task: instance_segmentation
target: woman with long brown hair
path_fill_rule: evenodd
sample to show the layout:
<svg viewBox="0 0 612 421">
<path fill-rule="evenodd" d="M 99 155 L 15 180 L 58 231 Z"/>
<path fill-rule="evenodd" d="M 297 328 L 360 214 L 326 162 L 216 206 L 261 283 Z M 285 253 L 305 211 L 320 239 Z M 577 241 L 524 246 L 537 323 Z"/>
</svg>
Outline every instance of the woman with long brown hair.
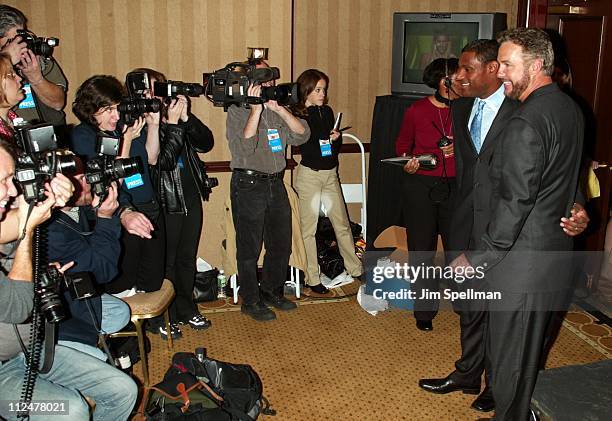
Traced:
<svg viewBox="0 0 612 421">
<path fill-rule="evenodd" d="M 338 245 L 346 270 L 341 276 L 350 277 L 359 277 L 363 271 L 363 267 L 355 252 L 354 242 L 338 176 L 338 156 L 341 144 L 341 133 L 334 128 L 334 112 L 327 104 L 327 91 L 330 80 L 326 74 L 316 69 L 310 69 L 303 72 L 297 79 L 299 86 L 299 102 L 294 108 L 294 113 L 308 122 L 311 132 L 309 140 L 300 146 L 301 160 L 296 172 L 295 188 L 299 196 L 300 222 L 307 258 L 306 285 L 315 293 L 326 294 L 329 290 L 320 282 L 315 235 L 322 202 L 333 227 Z"/>
</svg>

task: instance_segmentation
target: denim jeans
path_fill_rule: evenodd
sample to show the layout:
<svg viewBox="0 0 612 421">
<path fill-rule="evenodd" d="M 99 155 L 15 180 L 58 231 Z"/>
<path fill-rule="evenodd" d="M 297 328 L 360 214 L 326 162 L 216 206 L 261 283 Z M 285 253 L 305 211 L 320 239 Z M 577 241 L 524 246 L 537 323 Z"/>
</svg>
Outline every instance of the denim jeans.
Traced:
<svg viewBox="0 0 612 421">
<path fill-rule="evenodd" d="M 286 279 L 288 263 L 291 250 L 291 210 L 283 181 L 279 178 L 263 178 L 243 173 L 233 172 L 230 189 L 233 221 L 236 233 L 236 249 L 237 265 L 240 288 L 239 292 L 245 304 L 253 304 L 259 301 L 259 291 L 257 275 L 257 264 L 263 242 L 266 250 L 263 265 L 261 288 L 268 292 L 280 294 Z"/>
<path fill-rule="evenodd" d="M 130 308 L 124 301 L 109 294 L 103 293 L 101 296 L 102 312 L 101 329 L 103 333 L 114 333 L 119 331 L 129 323 L 130 319 Z M 88 354 L 105 361 L 107 360 L 107 356 L 103 351 L 96 347 L 79 342 L 61 340 L 57 343 L 64 346 L 69 347 Z"/>
<path fill-rule="evenodd" d="M 89 406 L 83 397 L 88 397 L 94 400 L 96 405 L 93 420 L 123 421 L 128 419 L 137 398 L 137 386 L 131 378 L 119 370 L 91 356 L 60 345 L 56 345 L 54 363 L 49 373 L 38 375 L 32 401 L 67 400 L 68 415 L 31 415 L 30 420 L 89 420 Z M 0 365 L 0 382 L 1 400 L 19 402 L 24 375 L 25 365 L 23 353 Z M 7 412 L 8 408 L 5 403 L 1 409 L 0 416 L 10 420 L 16 419 L 16 413 Z"/>
</svg>

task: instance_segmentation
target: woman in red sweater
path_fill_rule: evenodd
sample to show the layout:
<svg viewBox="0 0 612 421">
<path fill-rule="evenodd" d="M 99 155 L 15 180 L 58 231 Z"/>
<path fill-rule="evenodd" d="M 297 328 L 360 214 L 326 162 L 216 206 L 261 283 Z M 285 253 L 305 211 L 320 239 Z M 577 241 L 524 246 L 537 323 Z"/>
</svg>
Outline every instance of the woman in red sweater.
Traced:
<svg viewBox="0 0 612 421">
<path fill-rule="evenodd" d="M 414 102 L 405 112 L 400 132 L 396 141 L 396 151 L 399 156 L 415 156 L 423 154 L 435 154 L 437 159 L 437 165 L 435 169 L 420 168 L 418 159 L 410 159 L 403 168 L 405 174 L 402 185 L 403 208 L 407 234 L 409 255 L 409 264 L 414 267 L 432 268 L 439 234 L 446 248 L 452 210 L 452 195 L 454 188 L 455 166 L 452 141 L 453 135 L 452 121 L 450 109 L 452 100 L 458 97 L 453 87 L 453 74 L 458 70 L 458 60 L 454 58 L 433 60 L 425 69 L 422 77 L 425 84 L 435 90 L 434 94 Z M 437 312 L 438 300 L 427 298 L 423 299 L 419 298 L 427 291 L 438 291 L 438 280 L 431 269 L 425 275 L 417 278 L 410 288 L 415 291 L 414 312 L 417 328 L 427 331 L 433 330 L 432 321 Z"/>
</svg>

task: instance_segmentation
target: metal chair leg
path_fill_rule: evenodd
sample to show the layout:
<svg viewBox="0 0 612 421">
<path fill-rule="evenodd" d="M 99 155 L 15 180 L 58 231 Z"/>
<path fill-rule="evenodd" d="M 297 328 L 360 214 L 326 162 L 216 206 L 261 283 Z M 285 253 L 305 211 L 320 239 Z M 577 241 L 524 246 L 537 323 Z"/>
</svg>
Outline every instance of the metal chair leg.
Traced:
<svg viewBox="0 0 612 421">
<path fill-rule="evenodd" d="M 149 387 L 148 363 L 144 336 L 143 327 L 143 323 L 141 319 L 134 319 L 133 322 L 134 323 L 138 339 L 139 350 L 141 359 L 144 386 L 147 388 Z"/>
<path fill-rule="evenodd" d="M 164 318 L 166 326 L 167 335 L 168 349 L 171 350 L 173 349 L 173 339 L 172 337 L 170 323 L 168 310 L 167 309 L 164 313 Z"/>
</svg>

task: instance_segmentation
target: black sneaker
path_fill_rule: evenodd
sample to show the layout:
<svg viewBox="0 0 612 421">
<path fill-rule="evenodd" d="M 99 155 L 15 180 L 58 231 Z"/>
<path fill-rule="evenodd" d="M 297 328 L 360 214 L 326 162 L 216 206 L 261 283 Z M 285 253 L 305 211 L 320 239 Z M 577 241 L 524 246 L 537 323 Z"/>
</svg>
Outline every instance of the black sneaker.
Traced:
<svg viewBox="0 0 612 421">
<path fill-rule="evenodd" d="M 293 302 L 284 297 L 284 295 L 279 295 L 265 291 L 262 291 L 261 294 L 263 300 L 265 304 L 270 305 L 282 311 L 288 311 L 296 309 L 297 305 Z"/>
<path fill-rule="evenodd" d="M 257 321 L 270 321 L 276 319 L 276 315 L 274 312 L 261 302 L 258 302 L 254 304 L 241 304 L 241 312 L 249 316 Z"/>
<path fill-rule="evenodd" d="M 173 340 L 178 339 L 182 337 L 182 333 L 178 325 L 178 324 L 170 322 L 170 329 L 171 335 Z M 163 326 L 159 326 L 158 331 L 162 339 L 167 340 L 168 336 L 167 331 L 165 323 Z"/>
<path fill-rule="evenodd" d="M 313 292 L 324 295 L 324 294 L 328 294 L 330 290 L 327 288 L 321 283 L 318 284 L 313 286 L 307 285 L 308 288 Z"/>
<path fill-rule="evenodd" d="M 210 327 L 212 322 L 202 315 L 198 313 L 186 322 L 191 326 L 192 329 L 199 330 L 204 330 Z"/>
</svg>

